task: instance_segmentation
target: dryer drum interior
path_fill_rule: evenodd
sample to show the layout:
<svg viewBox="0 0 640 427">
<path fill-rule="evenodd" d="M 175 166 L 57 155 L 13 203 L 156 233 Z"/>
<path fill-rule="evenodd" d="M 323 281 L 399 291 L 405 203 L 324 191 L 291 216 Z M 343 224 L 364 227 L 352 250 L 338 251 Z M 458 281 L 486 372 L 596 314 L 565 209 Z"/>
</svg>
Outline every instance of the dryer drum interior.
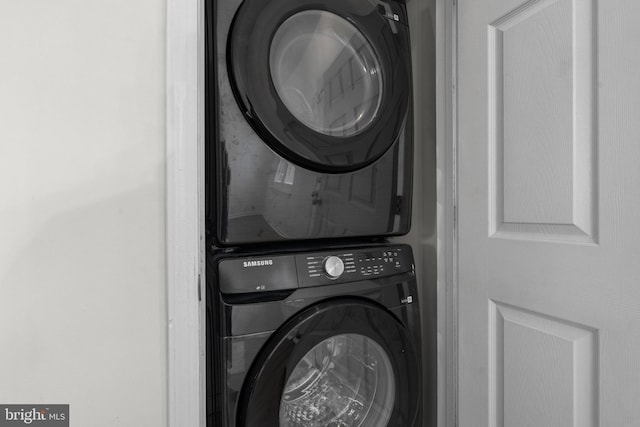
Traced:
<svg viewBox="0 0 640 427">
<path fill-rule="evenodd" d="M 207 96 L 207 219 L 216 245 L 223 246 L 290 240 L 364 236 L 388 236 L 408 233 L 410 223 L 413 132 L 410 46 L 405 7 L 403 3 L 362 0 L 220 0 L 208 4 Z"/>
<path fill-rule="evenodd" d="M 319 133 L 339 137 L 348 137 L 363 132 L 371 125 L 380 109 L 383 91 L 379 60 L 371 44 L 356 27 L 340 16 L 324 10 L 307 10 L 297 13 L 286 19 L 275 32 L 269 50 L 269 60 L 271 80 L 281 101 L 298 121 Z"/>
</svg>

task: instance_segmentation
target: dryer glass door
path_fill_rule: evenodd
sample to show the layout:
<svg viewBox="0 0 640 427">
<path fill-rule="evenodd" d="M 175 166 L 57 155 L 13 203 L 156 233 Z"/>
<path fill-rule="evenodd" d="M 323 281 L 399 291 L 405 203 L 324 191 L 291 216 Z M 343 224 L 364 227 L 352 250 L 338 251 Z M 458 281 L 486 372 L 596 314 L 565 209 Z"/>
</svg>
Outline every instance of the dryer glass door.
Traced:
<svg viewBox="0 0 640 427">
<path fill-rule="evenodd" d="M 292 15 L 277 29 L 270 47 L 270 70 L 275 88 L 281 100 L 297 120 L 316 131 L 329 136 L 346 137 L 360 133 L 372 124 L 380 108 L 383 88 L 380 63 L 372 46 L 358 29 L 345 19 L 333 13 L 319 10 L 309 10 Z"/>
<path fill-rule="evenodd" d="M 411 99 L 411 69 L 408 30 L 406 26 L 388 17 L 384 6 L 368 0 L 269 0 L 244 0 L 235 15 L 228 39 L 227 54 L 228 74 L 238 106 L 253 129 L 274 151 L 288 160 L 316 172 L 329 173 L 353 172 L 370 165 L 386 153 L 400 137 L 405 127 Z"/>
</svg>

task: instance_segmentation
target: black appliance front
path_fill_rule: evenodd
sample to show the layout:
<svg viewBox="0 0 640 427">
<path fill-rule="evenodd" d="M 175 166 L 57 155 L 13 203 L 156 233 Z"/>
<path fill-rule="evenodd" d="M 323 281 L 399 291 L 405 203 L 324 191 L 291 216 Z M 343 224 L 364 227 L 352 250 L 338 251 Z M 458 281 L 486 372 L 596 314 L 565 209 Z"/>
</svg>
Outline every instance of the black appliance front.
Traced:
<svg viewBox="0 0 640 427">
<path fill-rule="evenodd" d="M 276 241 L 400 235 L 409 231 L 411 216 L 413 126 L 410 46 L 405 5 L 395 1 L 360 0 L 211 0 L 207 3 L 207 156 L 207 214 L 208 228 L 217 247 Z"/>
<path fill-rule="evenodd" d="M 208 427 L 416 427 L 422 425 L 421 347 L 417 291 L 410 247 L 402 245 L 352 248 L 310 253 L 223 257 L 209 261 L 208 272 Z"/>
</svg>

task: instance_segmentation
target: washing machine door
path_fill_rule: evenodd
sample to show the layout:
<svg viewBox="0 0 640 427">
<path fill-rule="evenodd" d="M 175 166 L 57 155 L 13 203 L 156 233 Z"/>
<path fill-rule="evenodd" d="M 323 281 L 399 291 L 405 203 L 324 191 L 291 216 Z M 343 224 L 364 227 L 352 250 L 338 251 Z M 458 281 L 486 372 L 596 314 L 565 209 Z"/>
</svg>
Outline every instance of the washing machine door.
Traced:
<svg viewBox="0 0 640 427">
<path fill-rule="evenodd" d="M 419 358 L 409 333 L 399 321 L 383 308 L 357 299 L 344 299 L 325 302 L 307 309 L 290 321 L 275 334 L 256 359 L 245 381 L 240 397 L 237 416 L 238 426 L 321 427 L 409 427 L 421 425 L 418 417 L 421 398 L 421 372 Z"/>
<path fill-rule="evenodd" d="M 410 68 L 408 30 L 386 2 L 374 0 L 244 0 L 234 19 L 228 40 L 228 60 L 229 74 L 236 98 L 247 119 L 257 133 L 275 151 L 290 161 L 319 172 L 345 172 L 357 170 L 377 160 L 395 143 L 403 129 L 411 97 Z"/>
</svg>

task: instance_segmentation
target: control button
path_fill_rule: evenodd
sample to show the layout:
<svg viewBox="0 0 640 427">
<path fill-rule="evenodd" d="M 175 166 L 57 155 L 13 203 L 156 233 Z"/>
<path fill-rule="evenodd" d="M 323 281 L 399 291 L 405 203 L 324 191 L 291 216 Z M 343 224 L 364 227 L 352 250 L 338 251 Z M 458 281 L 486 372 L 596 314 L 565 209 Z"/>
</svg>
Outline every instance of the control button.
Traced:
<svg viewBox="0 0 640 427">
<path fill-rule="evenodd" d="M 329 256 L 325 261 L 324 265 L 325 271 L 330 278 L 337 278 L 344 273 L 344 264 L 341 258 L 334 256 Z"/>
</svg>

